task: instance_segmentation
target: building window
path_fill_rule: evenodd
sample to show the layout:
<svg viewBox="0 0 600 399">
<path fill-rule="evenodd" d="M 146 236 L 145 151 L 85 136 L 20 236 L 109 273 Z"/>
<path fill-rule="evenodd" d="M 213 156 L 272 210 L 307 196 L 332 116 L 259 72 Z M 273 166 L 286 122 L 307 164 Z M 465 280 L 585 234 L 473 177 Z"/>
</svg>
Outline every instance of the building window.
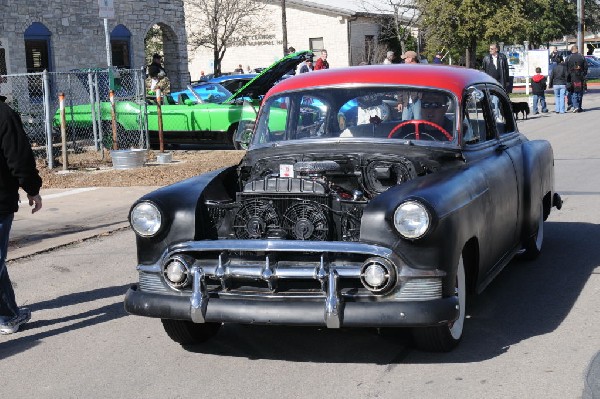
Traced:
<svg viewBox="0 0 600 399">
<path fill-rule="evenodd" d="M 36 22 L 31 24 L 24 34 L 26 57 L 26 67 L 28 73 L 40 72 L 51 69 L 50 60 L 50 41 L 51 33 L 43 24 Z"/>
<path fill-rule="evenodd" d="M 119 68 L 131 69 L 130 45 L 131 33 L 126 27 L 120 24 L 113 29 L 110 36 L 112 60 L 112 64 Z"/>
<path fill-rule="evenodd" d="M 6 53 L 4 48 L 0 48 L 0 75 L 5 75 L 7 74 L 7 70 Z M 6 77 L 0 77 L 0 83 L 6 83 Z"/>
<path fill-rule="evenodd" d="M 309 38 L 309 46 L 311 51 L 316 52 L 320 51 L 324 49 L 324 44 L 323 37 L 319 37 L 321 38 Z"/>
<path fill-rule="evenodd" d="M 42 24 L 38 22 L 33 22 L 24 33 L 26 67 L 27 73 L 39 73 L 45 70 L 51 71 L 51 61 L 50 44 L 51 32 Z M 41 75 L 37 75 L 28 77 L 28 86 L 29 96 L 32 101 L 40 101 L 43 97 L 43 80 Z"/>
<path fill-rule="evenodd" d="M 375 51 L 375 39 L 374 35 L 365 35 L 364 48 L 364 61 L 368 64 L 372 64 Z"/>
</svg>

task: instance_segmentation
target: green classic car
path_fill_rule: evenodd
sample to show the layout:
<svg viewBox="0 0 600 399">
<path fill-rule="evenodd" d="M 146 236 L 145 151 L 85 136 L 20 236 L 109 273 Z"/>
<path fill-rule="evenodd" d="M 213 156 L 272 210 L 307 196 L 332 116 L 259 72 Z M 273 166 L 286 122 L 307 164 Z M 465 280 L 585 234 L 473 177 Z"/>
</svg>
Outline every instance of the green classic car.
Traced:
<svg viewBox="0 0 600 399">
<path fill-rule="evenodd" d="M 207 82 L 203 87 L 179 93 L 175 96 L 167 95 L 161 107 L 163 122 L 164 144 L 200 144 L 233 145 L 233 136 L 242 117 L 242 104 L 246 102 L 258 107 L 264 95 L 285 74 L 303 61 L 310 51 L 300 51 L 289 55 L 271 65 L 233 94 L 219 84 Z M 131 101 L 119 101 L 115 103 L 115 111 L 118 134 L 137 133 L 147 124 L 150 146 L 154 147 L 158 146 L 158 113 L 155 98 L 146 98 L 146 105 Z M 65 116 L 68 135 L 70 139 L 82 131 L 92 131 L 93 121 L 90 103 L 65 107 Z M 103 100 L 100 104 L 101 127 L 105 145 L 112 141 L 111 116 L 111 103 Z M 60 110 L 55 113 L 54 122 L 55 129 L 60 129 Z"/>
</svg>

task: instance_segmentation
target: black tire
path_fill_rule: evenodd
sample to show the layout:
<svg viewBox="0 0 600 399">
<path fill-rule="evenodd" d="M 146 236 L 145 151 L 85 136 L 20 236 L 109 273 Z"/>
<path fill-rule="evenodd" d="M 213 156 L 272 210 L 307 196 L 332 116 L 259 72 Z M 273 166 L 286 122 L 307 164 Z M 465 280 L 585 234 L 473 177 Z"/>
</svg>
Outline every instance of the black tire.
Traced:
<svg viewBox="0 0 600 399">
<path fill-rule="evenodd" d="M 221 326 L 221 323 L 194 323 L 189 321 L 165 319 L 161 319 L 162 324 L 165 331 L 172 340 L 182 345 L 190 345 L 203 343 L 216 335 Z"/>
<path fill-rule="evenodd" d="M 432 352 L 448 352 L 455 348 L 460 342 L 463 336 L 464 324 L 466 315 L 467 295 L 466 277 L 463 259 L 461 255 L 458 263 L 456 277 L 456 295 L 459 299 L 459 317 L 454 322 L 441 326 L 413 328 L 412 331 L 413 339 L 416 347 L 422 350 Z"/>
<path fill-rule="evenodd" d="M 528 238 L 524 246 L 524 250 L 520 255 L 523 259 L 530 260 L 534 260 L 540 255 L 542 247 L 544 235 L 544 217 L 543 202 L 540 206 L 538 221 L 538 225 L 535 234 Z"/>
<path fill-rule="evenodd" d="M 227 141 L 232 144 L 234 149 L 239 150 L 239 143 L 236 143 L 234 139 L 238 127 L 238 123 L 233 123 L 229 128 L 227 132 Z"/>
</svg>

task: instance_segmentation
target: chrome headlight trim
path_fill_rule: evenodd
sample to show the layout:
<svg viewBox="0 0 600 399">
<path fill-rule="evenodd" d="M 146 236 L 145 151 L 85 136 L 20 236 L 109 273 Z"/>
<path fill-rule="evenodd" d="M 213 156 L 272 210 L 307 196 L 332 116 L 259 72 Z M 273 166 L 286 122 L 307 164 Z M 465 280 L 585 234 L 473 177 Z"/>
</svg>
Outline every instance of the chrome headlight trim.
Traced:
<svg viewBox="0 0 600 399">
<path fill-rule="evenodd" d="M 423 237 L 429 229 L 432 219 L 430 214 L 426 207 L 421 202 L 414 200 L 410 200 L 404 202 L 397 207 L 394 213 L 393 222 L 396 229 L 404 238 L 411 239 L 417 239 Z"/>
<path fill-rule="evenodd" d="M 397 277 L 396 268 L 393 263 L 386 259 L 378 257 L 374 257 L 366 260 L 361 268 L 360 279 L 363 286 L 374 294 L 385 294 L 389 292 L 396 283 Z M 382 275 L 382 281 L 376 285 L 371 284 L 367 275 L 372 268 L 379 269 Z"/>
<path fill-rule="evenodd" d="M 162 214 L 156 205 L 148 201 L 144 201 L 135 205 L 130 212 L 130 224 L 135 233 L 143 237 L 150 237 L 154 236 L 159 232 L 162 225 Z"/>
<path fill-rule="evenodd" d="M 175 289 L 180 290 L 191 284 L 191 274 L 190 276 L 191 265 L 189 261 L 184 256 L 180 255 L 176 255 L 167 259 L 162 268 L 163 277 L 165 281 L 170 287 Z M 173 281 L 170 277 L 171 272 L 170 267 L 172 266 L 178 266 L 178 271 L 181 275 L 181 279 L 177 281 Z"/>
</svg>

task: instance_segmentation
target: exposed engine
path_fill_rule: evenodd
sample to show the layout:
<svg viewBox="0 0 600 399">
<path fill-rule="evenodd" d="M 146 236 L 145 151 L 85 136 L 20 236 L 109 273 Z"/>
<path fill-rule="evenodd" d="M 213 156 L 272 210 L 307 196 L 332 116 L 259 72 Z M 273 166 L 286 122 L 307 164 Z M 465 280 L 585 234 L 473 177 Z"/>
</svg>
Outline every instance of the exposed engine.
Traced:
<svg viewBox="0 0 600 399">
<path fill-rule="evenodd" d="M 302 161 L 288 158 L 272 158 L 261 160 L 251 167 L 243 166 L 239 169 L 240 185 L 235 200 L 221 201 L 206 201 L 212 220 L 216 227 L 219 238 L 254 239 L 271 239 L 358 241 L 363 210 L 371 199 L 391 187 L 414 178 L 424 170 L 422 166 L 417 170 L 413 162 L 403 157 L 386 157 L 385 160 L 376 158 L 365 160 L 358 157 L 346 156 L 338 159 Z"/>
</svg>

